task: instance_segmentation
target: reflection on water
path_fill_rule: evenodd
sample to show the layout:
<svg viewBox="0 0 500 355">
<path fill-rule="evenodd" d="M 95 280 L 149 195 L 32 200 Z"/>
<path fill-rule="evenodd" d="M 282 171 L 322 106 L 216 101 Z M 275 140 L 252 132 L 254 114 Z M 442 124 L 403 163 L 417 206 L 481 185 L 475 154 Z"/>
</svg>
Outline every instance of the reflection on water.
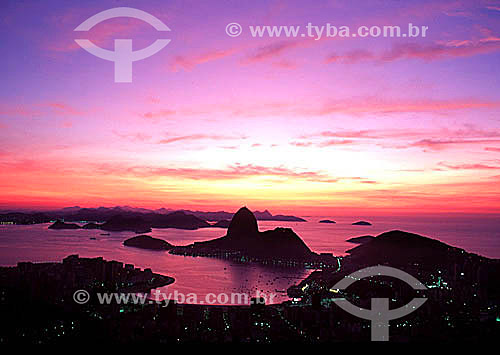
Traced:
<svg viewBox="0 0 500 355">
<path fill-rule="evenodd" d="M 119 232 L 104 236 L 97 230 L 47 230 L 48 224 L 26 226 L 0 226 L 0 265 L 15 265 L 19 261 L 60 261 L 69 254 L 78 254 L 83 257 L 103 256 L 106 260 L 117 260 L 144 268 L 150 268 L 155 272 L 171 276 L 177 279 L 175 283 L 159 290 L 166 294 L 172 293 L 176 290 L 182 294 L 195 293 L 201 300 L 207 293 L 246 293 L 252 297 L 258 291 L 268 294 L 277 293 L 277 301 L 287 300 L 286 294 L 276 291 L 283 291 L 292 284 L 307 276 L 311 271 L 301 268 L 295 269 L 270 267 L 257 264 L 241 264 L 233 261 L 208 258 L 171 255 L 163 251 L 153 251 L 124 247 L 122 242 L 135 234 L 128 232 Z M 370 234 L 376 235 L 388 230 L 399 229 L 432 237 L 452 245 L 486 256 L 500 258 L 500 222 L 498 218 L 477 219 L 419 220 L 410 220 L 399 218 L 369 218 L 374 226 L 352 226 L 353 218 L 337 219 L 338 224 L 321 224 L 317 221 L 325 217 L 318 217 L 304 223 L 292 222 L 260 221 L 259 226 L 260 230 L 272 229 L 278 226 L 291 227 L 307 244 L 314 252 L 332 252 L 337 255 L 343 255 L 346 250 L 355 246 L 344 241 L 351 237 Z M 225 234 L 225 229 L 207 228 L 194 231 L 170 229 L 154 229 L 150 236 L 161 238 L 175 245 L 186 245 L 196 241 L 211 239 Z"/>
<path fill-rule="evenodd" d="M 185 295 L 195 293 L 200 301 L 209 293 L 246 293 L 251 297 L 255 295 L 257 290 L 266 294 L 277 293 L 275 300 L 279 302 L 288 299 L 285 293 L 275 292 L 284 290 L 292 284 L 306 277 L 311 271 L 301 268 L 296 269 L 268 267 L 258 264 L 243 264 L 232 261 L 219 259 L 171 255 L 164 251 L 152 251 L 122 246 L 123 241 L 136 234 L 129 232 L 113 232 L 108 236 L 102 236 L 97 230 L 47 230 L 48 224 L 43 225 L 19 226 L 0 226 L 0 265 L 15 265 L 19 261 L 60 261 L 69 254 L 78 254 L 83 257 L 103 256 L 106 260 L 117 260 L 144 268 L 150 268 L 155 272 L 175 277 L 175 283 L 159 289 L 164 295 L 172 294 L 176 291 Z M 150 234 L 178 245 L 188 244 L 196 240 L 210 239 L 224 234 L 225 230 L 212 228 L 197 231 L 167 230 L 156 230 Z"/>
</svg>

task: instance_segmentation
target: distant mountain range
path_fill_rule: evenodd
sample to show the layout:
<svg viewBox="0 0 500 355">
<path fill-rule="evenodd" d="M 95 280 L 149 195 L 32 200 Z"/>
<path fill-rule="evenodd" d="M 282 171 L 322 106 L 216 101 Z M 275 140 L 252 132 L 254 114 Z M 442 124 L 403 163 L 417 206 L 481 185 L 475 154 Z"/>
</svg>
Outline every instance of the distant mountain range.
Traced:
<svg viewBox="0 0 500 355">
<path fill-rule="evenodd" d="M 187 210 L 180 210 L 188 214 L 191 214 L 200 218 L 208 221 L 212 221 L 231 220 L 234 215 L 234 213 L 227 212 L 223 211 L 213 212 L 193 211 Z M 306 222 L 306 220 L 302 218 L 294 216 L 288 215 L 273 215 L 267 210 L 261 211 L 254 211 L 253 213 L 257 220 L 279 221 L 300 222 Z"/>
<path fill-rule="evenodd" d="M 82 208 L 78 206 L 74 206 L 46 212 L 32 211 L 17 212 L 15 211 L 6 211 L 2 215 L 0 211 L 0 222 L 12 222 L 15 224 L 27 224 L 46 223 L 56 220 L 63 220 L 69 222 L 89 221 L 100 222 L 107 222 L 112 218 L 118 216 L 126 217 L 130 218 L 135 217 L 142 217 L 148 220 L 153 220 L 161 224 L 162 215 L 170 214 L 177 212 L 194 216 L 204 221 L 216 221 L 231 220 L 233 213 L 224 211 L 210 212 L 183 210 L 185 209 L 177 210 L 162 208 L 153 210 L 153 209 L 138 208 L 126 206 L 88 208 Z M 273 215 L 267 210 L 262 212 L 256 211 L 253 213 L 258 220 L 298 222 L 305 222 L 306 220 L 299 217 L 286 215 Z"/>
<path fill-rule="evenodd" d="M 114 215 L 108 218 L 106 222 L 102 223 L 97 223 L 91 222 L 81 226 L 75 223 L 69 223 L 58 220 L 47 228 L 51 229 L 98 229 L 115 232 L 124 231 L 132 231 L 138 233 L 147 233 L 151 232 L 152 228 L 169 228 L 193 230 L 200 228 L 211 227 L 209 223 L 195 216 L 179 211 L 167 214 L 151 213 L 125 212 Z"/>
</svg>

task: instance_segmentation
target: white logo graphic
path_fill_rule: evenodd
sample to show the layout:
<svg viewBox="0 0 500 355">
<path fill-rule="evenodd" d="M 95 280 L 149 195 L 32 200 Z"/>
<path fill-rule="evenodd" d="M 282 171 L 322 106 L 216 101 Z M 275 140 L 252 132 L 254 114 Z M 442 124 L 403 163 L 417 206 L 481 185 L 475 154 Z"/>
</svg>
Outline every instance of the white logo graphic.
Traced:
<svg viewBox="0 0 500 355">
<path fill-rule="evenodd" d="M 88 302 L 90 298 L 90 294 L 85 290 L 78 290 L 74 292 L 73 296 L 73 300 L 78 304 L 84 304 Z"/>
<path fill-rule="evenodd" d="M 75 39 L 75 42 L 88 52 L 98 57 L 115 63 L 115 82 L 132 82 L 132 63 L 149 57 L 155 54 L 165 47 L 170 41 L 170 39 L 158 39 L 148 47 L 137 51 L 132 51 L 132 39 L 114 39 L 115 50 L 111 51 L 98 47 L 89 40 L 85 39 Z M 103 11 L 89 18 L 79 25 L 74 31 L 88 31 L 96 25 L 105 20 L 120 17 L 127 17 L 139 19 L 150 24 L 158 31 L 171 31 L 166 25 L 157 18 L 152 15 L 141 10 L 125 7 L 119 7 Z"/>
<path fill-rule="evenodd" d="M 229 23 L 226 27 L 226 34 L 231 37 L 237 37 L 241 35 L 242 31 L 242 27 L 240 24 L 236 23 Z"/>
<path fill-rule="evenodd" d="M 372 298 L 371 305 L 371 309 L 364 309 L 354 305 L 343 298 L 339 298 L 333 300 L 337 305 L 349 313 L 363 319 L 371 320 L 371 341 L 389 341 L 389 320 L 391 320 L 403 317 L 411 313 L 421 306 L 426 302 L 427 298 L 415 298 L 407 304 L 401 307 L 395 309 L 389 310 L 389 300 L 386 298 Z M 428 288 L 410 274 L 395 268 L 384 266 L 375 266 L 366 268 L 353 273 L 345 277 L 334 285 L 331 289 L 344 290 L 355 282 L 367 277 L 374 276 L 390 276 L 401 280 L 407 283 L 415 290 L 424 290 Z"/>
</svg>

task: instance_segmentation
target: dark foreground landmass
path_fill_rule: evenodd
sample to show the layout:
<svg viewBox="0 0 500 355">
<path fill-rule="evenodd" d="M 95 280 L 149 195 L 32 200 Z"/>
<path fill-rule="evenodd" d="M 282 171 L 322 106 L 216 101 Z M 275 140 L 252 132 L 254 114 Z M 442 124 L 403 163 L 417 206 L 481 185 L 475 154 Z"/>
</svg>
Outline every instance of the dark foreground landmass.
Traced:
<svg viewBox="0 0 500 355">
<path fill-rule="evenodd" d="M 391 309 L 403 306 L 414 298 L 424 296 L 428 299 L 424 305 L 410 315 L 397 321 L 391 321 L 390 332 L 399 333 L 398 327 L 409 327 L 403 340 L 471 341 L 480 339 L 489 340 L 492 334 L 500 334 L 500 260 L 486 258 L 423 236 L 396 230 L 382 234 L 348 251 L 349 255 L 343 258 L 338 273 L 327 270 L 314 272 L 299 284 L 288 289 L 289 296 L 299 298 L 304 302 L 318 305 L 318 307 L 332 307 L 335 299 L 344 298 L 360 307 L 370 309 L 372 297 L 389 297 L 395 301 L 391 303 Z M 377 265 L 389 266 L 406 272 L 420 280 L 427 287 L 426 291 L 415 291 L 407 284 L 397 279 L 381 276 L 362 279 L 345 290 L 335 289 L 334 285 L 345 277 L 358 270 Z"/>
<path fill-rule="evenodd" d="M 500 335 L 500 260 L 485 258 L 425 237 L 400 231 L 391 231 L 380 235 L 371 241 L 352 249 L 349 256 L 343 258 L 339 270 L 327 269 L 315 272 L 298 285 L 290 288 L 289 293 L 295 300 L 276 305 L 265 305 L 261 299 L 253 299 L 250 305 L 232 306 L 216 306 L 168 303 L 120 304 L 101 304 L 97 302 L 96 291 L 111 292 L 136 285 L 138 290 L 143 291 L 174 280 L 159 278 L 156 285 L 153 278 L 160 277 L 149 270 L 139 271 L 130 265 L 96 259 L 81 259 L 74 256 L 66 258 L 63 263 L 43 264 L 21 263 L 15 268 L 0 268 L 0 309 L 2 316 L 0 327 L 0 339 L 1 343 L 22 344 L 42 343 L 74 345 L 85 344 L 149 344 L 210 343 L 243 343 L 306 344 L 371 341 L 370 322 L 347 313 L 333 302 L 342 297 L 362 308 L 371 309 L 371 299 L 375 297 L 390 298 L 390 309 L 405 305 L 415 297 L 424 297 L 428 299 L 419 309 L 404 317 L 390 321 L 390 342 L 495 343 Z M 345 290 L 332 289 L 333 284 L 363 267 L 381 265 L 394 267 L 409 273 L 425 284 L 427 289 L 418 291 L 397 279 L 379 276 L 359 280 Z M 89 303 L 77 304 L 72 299 L 73 291 L 80 289 L 89 290 L 91 295 Z"/>
<path fill-rule="evenodd" d="M 89 292 L 103 290 L 107 292 L 129 292 L 132 288 L 136 292 L 148 292 L 154 288 L 165 286 L 174 282 L 174 278 L 154 273 L 149 269 L 142 270 L 131 264 L 125 264 L 114 260 L 110 261 L 105 260 L 101 257 L 93 258 L 81 258 L 77 255 L 70 255 L 61 262 L 43 263 L 19 262 L 17 267 L 0 267 L 0 283 L 2 287 L 7 289 L 11 286 L 25 286 L 42 298 L 55 301 L 62 300 L 67 296 L 72 296 L 75 290 L 84 289 Z"/>
<path fill-rule="evenodd" d="M 0 213 L 0 224 L 13 225 L 19 224 L 20 225 L 24 225 L 37 224 L 48 223 L 55 220 L 48 215 L 44 213 L 36 212 L 29 213 L 13 212 L 9 212 L 7 213 Z"/>
<path fill-rule="evenodd" d="M 57 343 L 72 346 L 76 344 L 94 344 L 98 341 L 107 342 L 129 342 L 135 337 L 130 332 L 114 332 L 121 327 L 132 329 L 130 320 L 119 325 L 119 318 L 125 308 L 130 312 L 138 311 L 141 305 L 120 305 L 113 301 L 108 304 L 98 302 L 98 294 L 125 293 L 148 293 L 151 289 L 165 286 L 174 282 L 173 278 L 153 273 L 150 268 L 142 270 L 131 264 L 126 264 L 116 261 L 107 261 L 102 258 L 80 258 L 76 254 L 65 258 L 62 263 L 41 263 L 21 262 L 15 267 L 0 267 L 0 311 L 2 316 L 0 320 L 0 344 L 52 344 Z M 146 310 L 142 307 L 141 312 Z"/>
</svg>

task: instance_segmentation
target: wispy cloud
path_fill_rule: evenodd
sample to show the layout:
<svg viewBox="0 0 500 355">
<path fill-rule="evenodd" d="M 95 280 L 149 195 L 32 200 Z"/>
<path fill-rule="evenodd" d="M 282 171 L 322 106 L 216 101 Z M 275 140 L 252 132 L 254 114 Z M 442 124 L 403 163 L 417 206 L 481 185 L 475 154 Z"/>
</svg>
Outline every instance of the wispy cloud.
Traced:
<svg viewBox="0 0 500 355">
<path fill-rule="evenodd" d="M 218 140 L 216 141 L 224 140 L 231 140 L 246 139 L 246 136 L 226 136 L 222 135 L 202 134 L 191 134 L 193 135 L 175 136 L 177 137 L 166 138 L 159 141 L 159 144 L 171 144 L 182 141 L 208 140 Z"/>
<path fill-rule="evenodd" d="M 174 71 L 178 71 L 182 69 L 186 71 L 193 70 L 196 66 L 238 55 L 242 55 L 245 52 L 249 53 L 242 57 L 239 62 L 244 65 L 253 64 L 266 61 L 271 60 L 293 49 L 313 45 L 315 41 L 293 40 L 285 40 L 251 48 L 248 44 L 242 46 L 226 49 L 214 50 L 201 53 L 195 53 L 176 56 L 169 66 Z M 271 62 L 272 65 L 283 69 L 295 69 L 298 64 L 288 59 L 281 59 Z"/>
<path fill-rule="evenodd" d="M 375 144 L 388 148 L 404 149 L 416 147 L 427 150 L 436 151 L 467 145 L 482 145 L 494 143 L 500 143 L 500 131 L 491 129 L 487 130 L 481 129 L 471 125 L 465 125 L 464 127 L 452 130 L 448 129 L 420 130 L 387 129 L 355 130 L 324 131 L 315 133 L 302 135 L 297 138 L 300 140 L 291 142 L 290 144 L 298 147 L 325 147 L 339 145 Z M 487 150 L 496 151 L 495 148 L 484 148 Z"/>
<path fill-rule="evenodd" d="M 132 133 L 122 133 L 117 131 L 113 131 L 114 134 L 119 137 L 130 141 L 134 141 L 145 142 L 151 140 L 152 136 L 149 134 L 144 133 L 140 132 Z"/>
<path fill-rule="evenodd" d="M 46 104 L 46 105 L 51 108 L 56 112 L 54 113 L 65 115 L 65 116 L 70 115 L 80 115 L 84 113 L 84 112 L 68 104 L 59 102 L 50 102 Z"/>
<path fill-rule="evenodd" d="M 295 69 L 298 67 L 297 63 L 290 61 L 291 60 L 281 59 L 283 60 L 279 60 L 272 63 L 273 66 L 283 69 Z"/>
<path fill-rule="evenodd" d="M 290 144 L 297 147 L 309 147 L 313 145 L 313 143 L 311 142 L 305 142 L 293 141 L 295 142 L 291 142 Z"/>
<path fill-rule="evenodd" d="M 182 168 L 145 167 L 141 166 L 126 167 L 108 164 L 103 164 L 96 168 L 101 174 L 132 175 L 138 177 L 149 178 L 153 177 L 160 178 L 170 178 L 200 180 L 225 180 L 242 179 L 256 177 L 264 177 L 286 181 L 290 178 L 317 182 L 332 183 L 340 180 L 323 172 L 297 169 L 292 169 L 281 166 L 275 167 L 269 167 L 250 164 L 243 165 L 239 164 L 231 165 L 223 169 Z"/>
<path fill-rule="evenodd" d="M 317 113 L 323 115 L 334 113 L 346 113 L 355 114 L 378 113 L 386 114 L 412 112 L 422 112 L 445 111 L 485 108 L 493 108 L 500 107 L 500 102 L 496 102 L 468 99 L 442 100 L 399 100 L 395 99 L 391 100 L 382 100 L 371 98 L 360 100 L 355 100 L 333 101 L 318 109 Z"/>
<path fill-rule="evenodd" d="M 495 11 L 500 11 L 500 6 L 490 5 L 485 7 L 487 8 L 487 9 Z"/>
<path fill-rule="evenodd" d="M 251 53 L 241 60 L 241 64 L 251 64 L 261 62 L 281 55 L 286 52 L 296 48 L 306 46 L 311 44 L 307 43 L 312 41 L 286 40 L 282 41 L 276 42 L 259 47 L 251 52 Z"/>
<path fill-rule="evenodd" d="M 452 146 L 475 145 L 479 145 L 493 143 L 500 143 L 500 139 L 423 139 L 416 142 L 410 144 L 409 147 L 419 147 L 428 149 L 433 150 L 441 150 Z"/>
<path fill-rule="evenodd" d="M 352 140 L 339 140 L 331 139 L 333 140 L 329 140 L 319 143 L 318 146 L 320 147 L 324 147 L 348 145 L 352 144 L 355 142 Z"/>
<path fill-rule="evenodd" d="M 253 102 L 236 102 L 208 105 L 168 108 L 140 113 L 138 116 L 153 120 L 164 118 L 192 116 L 201 116 L 205 117 L 210 113 L 218 115 L 229 115 L 233 117 L 251 118 L 270 117 L 300 117 L 325 116 L 335 114 L 343 114 L 355 116 L 361 116 L 378 114 L 391 115 L 405 113 L 439 112 L 444 114 L 454 111 L 489 109 L 495 109 L 500 108 L 500 101 L 492 101 L 470 98 L 459 98 L 443 100 L 435 99 L 406 99 L 371 97 L 357 97 L 344 99 L 333 99 L 325 98 L 317 102 L 306 99 L 302 100 L 265 102 L 261 101 Z"/>
<path fill-rule="evenodd" d="M 52 100 L 51 102 L 42 102 L 22 104 L 13 104 L 5 102 L 0 104 L 0 116 L 25 117 L 37 117 L 46 114 L 61 116 L 76 116 L 84 114 L 86 111 L 77 108 L 69 104 Z"/>
<path fill-rule="evenodd" d="M 15 105 L 4 104 L 0 104 L 0 116 L 7 116 L 16 117 L 20 116 L 25 117 L 32 117 L 37 116 L 41 114 L 40 110 L 31 108 L 26 105 L 19 104 Z"/>
<path fill-rule="evenodd" d="M 409 43 L 395 43 L 390 50 L 382 53 L 376 53 L 371 51 L 360 49 L 349 51 L 343 54 L 332 54 L 325 59 L 325 63 L 339 63 L 352 64 L 369 61 L 384 62 L 390 62 L 405 59 L 418 59 L 428 61 L 432 61 L 460 57 L 465 57 L 494 52 L 500 50 L 500 37 L 489 31 L 487 36 L 476 40 L 453 40 L 445 42 L 437 42 L 429 44 Z"/>
<path fill-rule="evenodd" d="M 65 14 L 51 17 L 52 23 L 57 24 L 61 30 L 55 37 L 51 37 L 50 40 L 45 40 L 41 43 L 45 50 L 56 52 L 73 52 L 82 48 L 73 40 L 82 35 L 72 31 L 85 18 L 76 9 Z M 149 30 L 148 25 L 136 19 L 118 18 L 120 19 L 111 19 L 101 23 L 93 28 L 85 34 L 85 38 L 90 40 L 99 47 L 103 47 L 109 42 L 117 38 L 125 38 L 122 36 L 130 36 L 144 30 Z M 87 17 L 93 14 L 90 12 Z"/>
<path fill-rule="evenodd" d="M 188 71 L 192 70 L 195 66 L 228 57 L 236 53 L 238 51 L 235 49 L 228 49 L 224 50 L 217 50 L 199 54 L 179 56 L 176 56 L 171 65 L 172 71 L 177 71 L 181 69 Z"/>
<path fill-rule="evenodd" d="M 337 62 L 343 63 L 350 64 L 377 59 L 377 55 L 371 51 L 360 49 L 355 49 L 340 55 L 338 54 L 332 54 L 326 58 L 325 63 L 339 63 Z"/>
<path fill-rule="evenodd" d="M 438 165 L 445 168 L 449 170 L 500 170 L 500 166 L 490 165 L 477 163 L 469 164 L 470 163 L 464 164 L 459 164 L 455 165 L 446 163 L 441 161 Z"/>
<path fill-rule="evenodd" d="M 149 111 L 140 115 L 144 118 L 151 119 L 166 118 L 170 117 L 175 116 L 177 112 L 175 110 L 165 109 L 161 109 L 163 110 L 153 111 Z"/>
</svg>

